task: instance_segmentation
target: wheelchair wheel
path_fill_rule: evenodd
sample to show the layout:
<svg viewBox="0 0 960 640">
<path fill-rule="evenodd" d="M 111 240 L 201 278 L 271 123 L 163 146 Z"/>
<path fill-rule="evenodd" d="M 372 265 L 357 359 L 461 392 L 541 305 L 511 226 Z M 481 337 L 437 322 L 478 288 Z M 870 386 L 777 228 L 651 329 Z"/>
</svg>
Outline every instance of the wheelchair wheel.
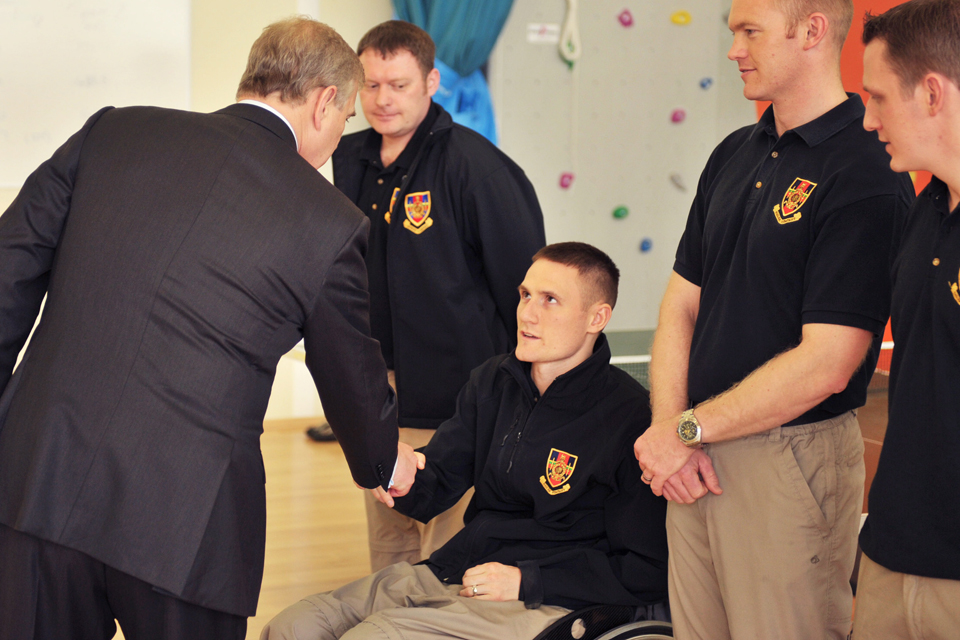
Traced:
<svg viewBox="0 0 960 640">
<path fill-rule="evenodd" d="M 671 640 L 673 637 L 672 624 L 653 620 L 655 621 L 644 621 L 629 623 L 616 628 L 609 631 L 605 634 L 595 639 L 598 640 Z"/>
</svg>

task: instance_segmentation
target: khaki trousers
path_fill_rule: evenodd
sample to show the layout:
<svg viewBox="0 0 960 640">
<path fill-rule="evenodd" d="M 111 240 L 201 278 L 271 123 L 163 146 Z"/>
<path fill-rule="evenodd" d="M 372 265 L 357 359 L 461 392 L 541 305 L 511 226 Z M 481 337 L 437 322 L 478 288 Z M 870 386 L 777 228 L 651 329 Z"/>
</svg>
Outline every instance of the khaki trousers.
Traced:
<svg viewBox="0 0 960 640">
<path fill-rule="evenodd" d="M 921 640 L 951 640 L 960 637 L 960 581 L 922 577 L 891 571 L 873 561 L 864 554 L 861 558 L 853 636 L 854 640 L 881 640 L 898 639 Z"/>
<path fill-rule="evenodd" d="M 849 580 L 853 570 L 864 487 L 863 441 L 854 412 L 830 420 L 792 427 L 780 427 L 754 436 L 705 446 L 718 474 L 723 495 L 710 494 L 691 505 L 669 503 L 667 517 L 669 556 L 669 595 L 676 637 L 681 640 L 844 639 L 851 629 L 852 595 Z"/>
<path fill-rule="evenodd" d="M 461 585 L 444 585 L 426 565 L 411 566 L 407 563 L 399 563 L 331 592 L 313 595 L 287 608 L 267 624 L 261 635 L 261 640 L 429 640 L 439 638 L 469 638 L 473 640 L 529 640 L 570 611 L 560 607 L 542 606 L 537 609 L 526 609 L 522 601 L 494 602 L 458 596 Z"/>
<path fill-rule="evenodd" d="M 473 494 L 472 487 L 453 507 L 424 524 L 399 513 L 377 501 L 370 492 L 363 492 L 366 506 L 371 570 L 375 572 L 399 562 L 417 563 L 427 558 L 463 528 L 463 516 Z M 426 445 L 436 430 L 424 429 L 400 428 L 400 440 L 416 449 Z"/>
</svg>

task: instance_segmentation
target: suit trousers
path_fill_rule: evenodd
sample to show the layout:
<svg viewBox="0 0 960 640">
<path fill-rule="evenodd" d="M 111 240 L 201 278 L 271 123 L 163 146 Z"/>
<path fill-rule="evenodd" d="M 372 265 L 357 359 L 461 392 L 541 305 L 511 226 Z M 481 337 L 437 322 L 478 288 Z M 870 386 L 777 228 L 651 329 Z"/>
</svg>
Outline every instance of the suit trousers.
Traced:
<svg viewBox="0 0 960 640">
<path fill-rule="evenodd" d="M 0 640 L 96 640 L 114 638 L 117 620 L 127 640 L 243 640 L 246 634 L 247 618 L 201 607 L 162 593 L 144 581 L 111 568 L 85 554 L 0 525 Z"/>
<path fill-rule="evenodd" d="M 780 427 L 744 438 L 704 446 L 717 472 L 723 494 L 709 494 L 692 505 L 669 503 L 667 517 L 669 595 L 676 637 L 680 640 L 751 640 L 771 637 L 780 640 L 845 639 L 851 630 L 852 592 L 849 581 L 853 571 L 864 488 L 863 441 L 854 411 L 824 421 L 789 427 Z"/>
<path fill-rule="evenodd" d="M 885 640 L 891 638 L 910 640 L 948 640 L 957 638 L 960 633 L 960 581 L 925 577 L 900 573 L 886 569 L 863 554 L 857 585 L 857 600 L 853 636 L 854 640 Z"/>
<path fill-rule="evenodd" d="M 364 492 L 365 505 L 367 517 L 371 571 L 375 572 L 400 562 L 415 564 L 428 558 L 435 551 L 441 547 L 463 528 L 463 517 L 473 493 L 471 487 L 454 506 L 434 518 L 425 524 L 401 514 L 379 502 L 368 490 Z M 428 444 L 436 430 L 426 429 L 400 428 L 400 441 L 416 449 Z"/>
<path fill-rule="evenodd" d="M 262 632 L 261 640 L 435 640 L 446 638 L 469 638 L 473 640 L 529 640 L 570 611 L 566 608 L 549 606 L 527 609 L 521 601 L 499 602 L 459 596 L 461 585 L 443 584 L 426 565 L 412 566 L 404 562 L 389 567 L 334 591 L 310 596 L 284 610 L 268 623 Z"/>
</svg>

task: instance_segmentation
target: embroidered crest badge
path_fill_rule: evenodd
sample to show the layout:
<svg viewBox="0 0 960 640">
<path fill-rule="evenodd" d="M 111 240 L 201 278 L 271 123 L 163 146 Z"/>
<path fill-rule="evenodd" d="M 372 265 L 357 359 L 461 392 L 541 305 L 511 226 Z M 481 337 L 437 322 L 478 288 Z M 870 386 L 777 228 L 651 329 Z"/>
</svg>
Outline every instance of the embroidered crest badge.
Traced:
<svg viewBox="0 0 960 640">
<path fill-rule="evenodd" d="M 399 187 L 395 187 L 392 193 L 389 207 L 387 211 L 384 216 L 386 222 L 389 224 L 391 223 L 391 217 L 392 211 L 396 202 L 400 189 Z"/>
<path fill-rule="evenodd" d="M 407 194 L 404 203 L 406 214 L 406 218 L 403 223 L 404 228 L 409 230 L 416 234 L 421 234 L 434 223 L 430 216 L 431 208 L 431 196 L 429 191 Z"/>
<path fill-rule="evenodd" d="M 545 490 L 551 495 L 556 495 L 570 490 L 570 485 L 568 482 L 574 471 L 578 457 L 552 447 L 546 465 L 546 476 L 541 476 L 540 481 Z"/>
<path fill-rule="evenodd" d="M 806 201 L 817 184 L 798 177 L 793 182 L 784 195 L 781 204 L 774 206 L 773 210 L 779 224 L 787 224 L 801 219 L 800 209 Z"/>
<path fill-rule="evenodd" d="M 948 282 L 954 299 L 957 304 L 960 305 L 960 273 L 958 273 L 958 281 L 953 283 Z"/>
</svg>

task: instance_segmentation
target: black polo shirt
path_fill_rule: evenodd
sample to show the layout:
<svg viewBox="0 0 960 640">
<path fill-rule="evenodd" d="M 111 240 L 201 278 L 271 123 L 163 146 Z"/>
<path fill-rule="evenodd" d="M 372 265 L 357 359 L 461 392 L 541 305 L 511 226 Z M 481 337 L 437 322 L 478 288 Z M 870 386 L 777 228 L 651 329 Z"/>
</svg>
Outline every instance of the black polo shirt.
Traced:
<svg viewBox="0 0 960 640">
<path fill-rule="evenodd" d="M 934 178 L 917 200 L 910 213 L 899 256 L 894 264 L 892 318 L 894 346 L 889 393 L 889 421 L 877 473 L 869 492 L 869 516 L 861 534 L 861 547 L 870 558 L 891 570 L 921 576 L 960 580 L 960 353 L 960 214 L 948 210 L 949 193 L 944 183 Z"/>
<path fill-rule="evenodd" d="M 364 143 L 360 158 L 365 168 L 358 200 L 355 204 L 372 220 L 366 259 L 369 280 L 371 328 L 372 336 L 380 342 L 382 353 L 388 368 L 394 369 L 392 317 L 389 301 L 387 269 L 387 246 L 389 231 L 388 216 L 393 205 L 394 193 L 399 190 L 400 186 L 439 113 L 435 105 L 431 104 L 431 108 L 404 149 L 394 162 L 384 168 L 380 155 L 382 136 L 371 128 Z"/>
<path fill-rule="evenodd" d="M 804 424 L 832 417 L 864 404 L 867 384 L 875 366 L 890 304 L 889 266 L 897 244 L 896 232 L 914 195 L 909 176 L 896 174 L 889 167 L 889 157 L 875 134 L 862 129 L 864 107 L 859 95 L 851 95 L 846 101 L 820 117 L 778 137 L 771 106 L 756 124 L 734 132 L 714 150 L 703 172 L 677 253 L 674 271 L 701 289 L 700 306 L 691 349 L 688 396 L 695 405 L 730 388 L 773 357 L 799 344 L 804 323 L 826 323 L 861 328 L 876 334 L 872 353 L 844 390 L 787 424 Z"/>
</svg>

